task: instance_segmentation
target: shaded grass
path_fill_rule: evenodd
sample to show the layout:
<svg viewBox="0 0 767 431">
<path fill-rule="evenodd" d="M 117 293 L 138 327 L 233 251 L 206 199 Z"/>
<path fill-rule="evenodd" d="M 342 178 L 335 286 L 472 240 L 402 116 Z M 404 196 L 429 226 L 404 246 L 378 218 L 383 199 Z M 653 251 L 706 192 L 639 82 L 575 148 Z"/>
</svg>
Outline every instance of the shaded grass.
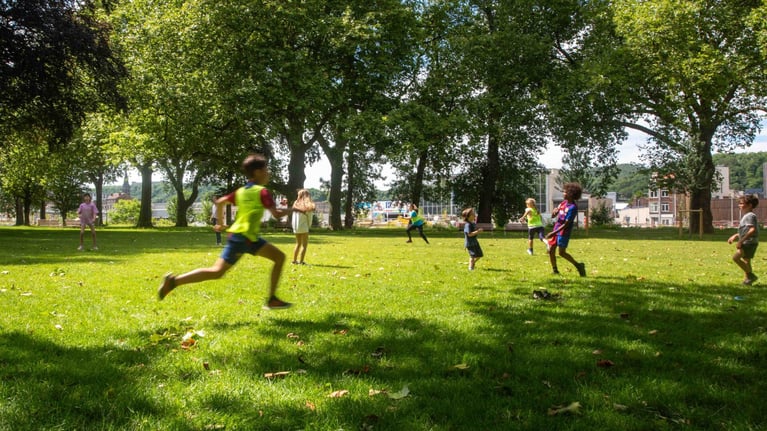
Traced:
<svg viewBox="0 0 767 431">
<path fill-rule="evenodd" d="M 76 252 L 77 234 L 70 229 L 0 228 L 0 402 L 0 429 L 233 429 L 530 430 L 765 429 L 767 417 L 759 402 L 767 393 L 763 375 L 767 365 L 767 330 L 765 326 L 766 288 L 740 286 L 741 275 L 729 259 L 733 249 L 724 242 L 730 231 L 701 240 L 678 239 L 675 230 L 632 230 L 577 232 L 569 251 L 588 265 L 589 277 L 581 279 L 567 262 L 558 263 L 563 276 L 553 277 L 539 242 L 534 256 L 527 256 L 521 233 L 480 237 L 486 255 L 470 273 L 459 232 L 428 232 L 432 244 L 404 244 L 404 232 L 383 230 L 311 234 L 307 266 L 285 266 L 279 294 L 297 305 L 290 310 L 266 312 L 260 309 L 265 298 L 268 262 L 247 256 L 223 279 L 179 288 L 160 303 L 154 296 L 162 274 L 210 265 L 220 252 L 208 230 L 100 230 L 98 252 Z M 290 256 L 293 236 L 270 232 L 265 236 Z M 548 416 L 549 408 L 580 402 L 581 414 Z M 559 295 L 557 301 L 535 301 L 530 292 L 543 289 Z M 400 399 L 369 395 L 370 388 L 398 394 L 406 386 L 410 393 Z M 182 338 L 188 331 L 202 331 L 194 347 L 182 348 Z M 755 272 L 763 273 L 764 253 L 757 252 Z M 266 379 L 264 373 L 291 371 L 286 378 Z M 344 398 L 327 397 L 336 390 L 348 390 Z M 600 360 L 610 360 L 612 367 L 597 366 Z"/>
</svg>

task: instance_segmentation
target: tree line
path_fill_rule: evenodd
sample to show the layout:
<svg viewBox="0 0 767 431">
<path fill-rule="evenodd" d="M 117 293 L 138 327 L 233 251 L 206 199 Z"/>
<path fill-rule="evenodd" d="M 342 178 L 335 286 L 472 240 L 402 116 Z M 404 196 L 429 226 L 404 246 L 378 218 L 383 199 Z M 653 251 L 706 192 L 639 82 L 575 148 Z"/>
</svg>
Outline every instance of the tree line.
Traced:
<svg viewBox="0 0 767 431">
<path fill-rule="evenodd" d="M 591 194 L 600 195 L 617 175 L 616 150 L 630 129 L 646 132 L 650 168 L 672 188 L 690 192 L 692 209 L 704 209 L 703 227 L 713 231 L 710 208 L 711 191 L 715 178 L 713 154 L 751 145 L 767 107 L 767 5 L 758 0 L 619 0 L 615 1 L 483 0 L 377 0 L 327 1 L 239 0 L 79 1 L 9 0 L 0 5 L 0 188 L 12 202 L 18 223 L 27 223 L 32 207 L 48 199 L 66 211 L 75 192 L 92 183 L 97 191 L 130 166 L 142 174 L 140 227 L 151 226 L 152 173 L 160 172 L 175 192 L 180 226 L 186 226 L 185 210 L 196 200 L 204 183 L 229 191 L 241 183 L 238 163 L 249 151 L 267 154 L 274 174 L 269 187 L 293 199 L 304 183 L 306 165 L 325 157 L 331 167 L 326 184 L 332 229 L 352 226 L 355 202 L 371 199 L 384 162 L 397 172 L 390 189 L 403 201 L 444 200 L 450 195 L 457 204 L 476 207 L 479 222 L 506 221 L 534 189 L 540 154 L 555 144 L 565 151 L 562 181 L 580 181 Z"/>
</svg>

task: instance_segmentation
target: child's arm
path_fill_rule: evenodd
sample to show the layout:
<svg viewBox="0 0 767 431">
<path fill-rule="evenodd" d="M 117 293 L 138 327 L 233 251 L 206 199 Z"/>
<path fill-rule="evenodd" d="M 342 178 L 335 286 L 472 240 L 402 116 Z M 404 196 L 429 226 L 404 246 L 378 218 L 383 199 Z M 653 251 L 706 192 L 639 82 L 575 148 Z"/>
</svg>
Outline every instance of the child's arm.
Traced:
<svg viewBox="0 0 767 431">
<path fill-rule="evenodd" d="M 279 219 L 289 214 L 289 209 L 287 208 L 279 208 L 275 206 L 272 207 L 268 208 L 266 208 L 270 211 L 274 218 Z"/>
<path fill-rule="evenodd" d="M 741 248 L 742 245 L 744 241 L 745 241 L 752 236 L 753 236 L 756 231 L 756 227 L 752 226 L 751 226 L 747 232 L 746 233 L 746 234 L 739 238 L 737 245 L 738 248 Z"/>
<path fill-rule="evenodd" d="M 229 202 L 228 199 L 228 195 L 220 198 L 215 201 L 215 209 L 216 225 L 213 227 L 215 231 L 222 232 L 226 227 L 223 216 L 224 209 Z"/>
<path fill-rule="evenodd" d="M 728 244 L 731 244 L 739 238 L 739 234 L 737 233 L 736 233 L 729 238 L 728 239 Z"/>
<path fill-rule="evenodd" d="M 469 238 L 470 237 L 476 237 L 479 233 L 483 232 L 483 228 L 479 228 L 476 230 L 468 233 Z"/>
<path fill-rule="evenodd" d="M 566 229 L 572 222 L 571 220 L 566 220 L 565 222 L 556 229 L 553 230 L 546 235 L 546 238 L 550 238 L 557 234 L 559 232 Z"/>
<path fill-rule="evenodd" d="M 528 207 L 523 214 L 518 220 L 520 222 L 524 222 L 526 219 L 528 215 L 531 211 L 530 207 L 529 209 Z"/>
</svg>

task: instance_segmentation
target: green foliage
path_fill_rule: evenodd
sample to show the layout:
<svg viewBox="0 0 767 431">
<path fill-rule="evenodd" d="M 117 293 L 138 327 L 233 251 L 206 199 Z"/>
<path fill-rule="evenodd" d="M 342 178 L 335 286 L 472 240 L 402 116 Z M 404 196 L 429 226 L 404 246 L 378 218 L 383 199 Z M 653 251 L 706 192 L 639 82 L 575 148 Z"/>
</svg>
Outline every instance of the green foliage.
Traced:
<svg viewBox="0 0 767 431">
<path fill-rule="evenodd" d="M 103 103 L 122 105 L 122 99 L 117 90 L 117 82 L 123 77 L 125 72 L 109 41 L 108 28 L 96 12 L 103 2 L 86 0 L 77 2 L 17 1 L 4 1 L 0 7 L 0 108 L 0 137 L 18 130 L 45 131 L 47 143 L 59 145 L 67 141 L 88 111 Z M 5 138 L 0 138 L 0 147 L 5 145 Z"/>
<path fill-rule="evenodd" d="M 767 152 L 757 152 L 755 153 L 723 154 L 715 154 L 713 158 L 715 165 L 726 166 L 730 168 L 730 187 L 735 190 L 760 189 L 764 190 L 764 182 L 763 167 L 767 160 Z"/>
<path fill-rule="evenodd" d="M 111 224 L 122 224 L 135 225 L 138 219 L 140 210 L 140 201 L 136 199 L 122 200 L 117 202 L 109 213 L 109 217 L 108 222 Z"/>
<path fill-rule="evenodd" d="M 618 200 L 623 201 L 629 201 L 638 196 L 642 196 L 646 195 L 649 189 L 650 185 L 651 172 L 646 168 L 637 164 L 617 164 L 618 173 L 614 181 L 607 187 L 607 191 L 617 192 Z"/>
<path fill-rule="evenodd" d="M 614 218 L 612 217 L 611 210 L 603 201 L 600 204 L 590 210 L 589 215 L 591 224 L 595 226 L 603 226 L 610 225 L 614 223 Z"/>
</svg>

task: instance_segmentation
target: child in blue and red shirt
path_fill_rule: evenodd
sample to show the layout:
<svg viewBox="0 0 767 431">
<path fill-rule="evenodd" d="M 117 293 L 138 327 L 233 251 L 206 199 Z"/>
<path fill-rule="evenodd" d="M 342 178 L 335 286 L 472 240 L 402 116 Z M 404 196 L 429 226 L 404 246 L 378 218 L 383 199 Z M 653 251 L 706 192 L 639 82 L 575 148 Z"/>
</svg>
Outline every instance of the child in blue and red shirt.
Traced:
<svg viewBox="0 0 767 431">
<path fill-rule="evenodd" d="M 564 199 L 552 216 L 555 220 L 554 229 L 545 237 L 548 239 L 549 255 L 553 274 L 560 274 L 557 267 L 556 250 L 559 247 L 559 256 L 573 264 L 581 277 L 586 276 L 585 264 L 577 262 L 567 251 L 571 232 L 577 213 L 577 208 L 576 201 L 581 198 L 582 189 L 579 183 L 566 183 L 563 187 L 563 191 Z"/>
</svg>

